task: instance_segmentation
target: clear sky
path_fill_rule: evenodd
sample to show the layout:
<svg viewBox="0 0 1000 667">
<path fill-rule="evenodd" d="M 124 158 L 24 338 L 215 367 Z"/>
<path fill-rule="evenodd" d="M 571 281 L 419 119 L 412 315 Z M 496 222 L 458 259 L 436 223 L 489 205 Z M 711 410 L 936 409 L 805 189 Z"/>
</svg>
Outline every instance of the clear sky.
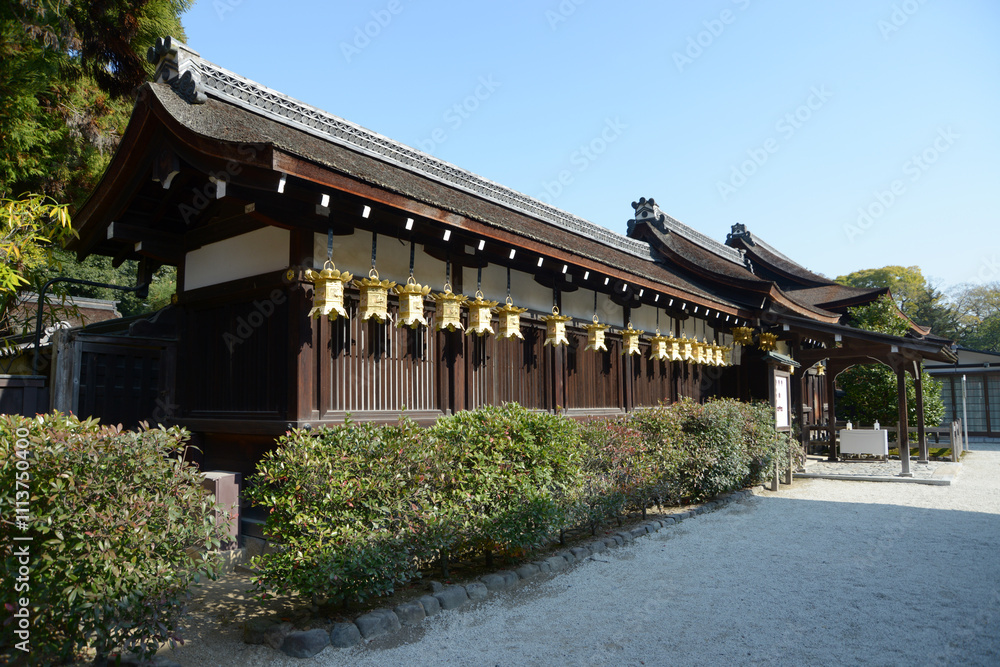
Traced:
<svg viewBox="0 0 1000 667">
<path fill-rule="evenodd" d="M 475 2 L 200 0 L 183 18 L 190 46 L 213 63 L 623 234 L 635 199 L 652 196 L 667 214 L 722 242 L 736 221 L 810 270 L 834 277 L 864 268 L 915 264 L 938 287 L 1000 279 L 1000 6 L 996 0 L 842 0 L 835 2 L 742 0 L 609 2 L 591 0 Z"/>
</svg>

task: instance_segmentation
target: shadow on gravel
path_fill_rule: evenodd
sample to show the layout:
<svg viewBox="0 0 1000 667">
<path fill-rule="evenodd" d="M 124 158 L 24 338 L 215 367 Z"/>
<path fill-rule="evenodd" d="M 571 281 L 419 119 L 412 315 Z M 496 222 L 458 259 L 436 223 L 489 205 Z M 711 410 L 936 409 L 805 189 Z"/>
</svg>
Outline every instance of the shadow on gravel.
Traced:
<svg viewBox="0 0 1000 667">
<path fill-rule="evenodd" d="M 831 659 L 889 664 L 1000 664 L 1000 515 L 985 512 L 916 508 L 896 505 L 792 499 L 770 496 L 753 499 L 750 521 L 766 523 L 743 546 L 755 543 L 754 555 L 784 564 L 788 573 L 784 601 L 774 598 L 774 642 L 790 647 L 802 643 L 780 658 L 828 664 Z M 706 567 L 721 566 L 708 561 Z"/>
</svg>

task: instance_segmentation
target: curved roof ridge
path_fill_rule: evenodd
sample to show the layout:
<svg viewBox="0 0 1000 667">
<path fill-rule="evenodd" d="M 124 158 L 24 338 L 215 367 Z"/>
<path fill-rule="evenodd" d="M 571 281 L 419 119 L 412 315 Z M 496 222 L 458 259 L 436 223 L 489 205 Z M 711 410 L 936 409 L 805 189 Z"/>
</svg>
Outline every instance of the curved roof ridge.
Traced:
<svg viewBox="0 0 1000 667">
<path fill-rule="evenodd" d="M 188 50 L 177 70 L 181 74 L 190 71 L 197 73 L 197 85 L 206 94 L 279 122 L 392 164 L 411 172 L 477 196 L 644 259 L 652 260 L 652 253 L 647 243 L 633 239 L 418 150 L 235 73 L 205 59 Z"/>
</svg>

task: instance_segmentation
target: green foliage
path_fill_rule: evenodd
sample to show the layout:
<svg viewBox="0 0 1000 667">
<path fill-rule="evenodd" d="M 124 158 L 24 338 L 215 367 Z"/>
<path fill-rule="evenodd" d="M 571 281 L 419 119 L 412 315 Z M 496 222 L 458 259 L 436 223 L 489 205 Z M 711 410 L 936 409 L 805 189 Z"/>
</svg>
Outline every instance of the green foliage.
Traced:
<svg viewBox="0 0 1000 667">
<path fill-rule="evenodd" d="M 673 452 L 666 457 L 671 463 L 665 469 L 670 479 L 660 483 L 671 491 L 670 500 L 677 502 L 699 501 L 726 492 L 762 483 L 769 477 L 776 455 L 781 465 L 786 465 L 788 442 L 775 431 L 773 412 L 766 403 L 748 404 L 731 399 L 713 400 L 703 404 L 685 399 L 672 405 L 637 411 L 629 417 L 644 433 L 659 432 L 671 433 L 673 439 L 662 441 L 662 446 Z"/>
<path fill-rule="evenodd" d="M 582 436 L 587 446 L 587 456 L 585 460 L 586 486 L 585 491 L 587 518 L 593 523 L 600 523 L 608 518 L 618 516 L 628 510 L 642 510 L 654 503 L 669 504 L 679 501 L 677 490 L 671 487 L 680 464 L 676 443 L 679 439 L 680 424 L 675 410 L 658 408 L 638 411 L 633 416 L 620 419 L 591 421 L 583 426 Z"/>
<path fill-rule="evenodd" d="M 132 101 L 125 98 L 152 73 L 150 65 L 145 62 L 145 50 L 164 34 L 183 35 L 178 16 L 192 4 L 189 0 L 115 0 L 97 3 L 75 0 L 53 0 L 49 2 L 2 3 L 0 11 L 0 195 L 9 196 L 25 191 L 44 193 L 66 202 L 79 203 L 96 183 L 118 141 L 128 119 Z"/>
<path fill-rule="evenodd" d="M 419 575 L 419 569 L 439 556 L 462 557 L 485 552 L 514 557 L 527 555 L 555 538 L 560 531 L 583 523 L 594 525 L 655 503 L 672 504 L 701 499 L 765 481 L 776 459 L 786 462 L 791 441 L 775 432 L 772 411 L 765 405 L 748 405 L 728 400 L 699 405 L 690 401 L 636 412 L 622 420 L 597 420 L 580 426 L 569 418 L 527 410 L 515 404 L 477 409 L 442 418 L 425 431 L 406 418 L 394 425 L 352 424 L 312 431 L 291 431 L 260 462 L 246 492 L 248 500 L 270 509 L 265 531 L 279 548 L 256 558 L 258 588 L 334 602 L 361 600 L 391 592 Z"/>
<path fill-rule="evenodd" d="M 0 334 L 16 332 L 19 324 L 12 321 L 12 313 L 19 304 L 25 289 L 36 284 L 46 269 L 53 261 L 53 246 L 74 235 L 66 206 L 58 204 L 48 198 L 36 195 L 31 195 L 19 200 L 0 199 Z"/>
<path fill-rule="evenodd" d="M 961 313 L 962 334 L 959 339 L 959 343 L 972 349 L 995 352 L 1000 352 L 1000 282 L 967 285 L 961 288 L 956 297 L 957 310 Z"/>
<path fill-rule="evenodd" d="M 888 426 L 898 423 L 898 386 L 895 372 L 886 366 L 874 363 L 852 367 L 837 376 L 837 385 L 845 392 L 843 398 L 838 401 L 837 408 L 842 418 L 861 424 L 872 424 L 877 421 Z M 849 309 L 853 325 L 861 329 L 900 336 L 910 329 L 896 313 L 896 306 L 887 296 L 865 306 Z M 925 425 L 937 426 L 945 413 L 940 383 L 922 371 Z M 906 384 L 908 418 L 909 424 L 916 424 L 919 419 L 916 406 L 916 393 L 914 379 L 907 373 L 905 380 Z"/>
<path fill-rule="evenodd" d="M 580 483 L 581 444 L 576 422 L 546 413 L 528 411 L 515 403 L 466 411 L 439 420 L 428 432 L 448 464 L 442 489 L 448 502 L 460 510 L 464 525 L 451 550 L 458 552 L 489 550 L 505 552 L 527 551 L 543 543 L 571 519 L 576 506 L 576 491 Z"/>
<path fill-rule="evenodd" d="M 848 309 L 850 320 L 850 326 L 869 331 L 903 337 L 911 328 L 906 320 L 899 316 L 897 307 L 893 300 L 886 295 L 871 303 L 866 305 Z"/>
<path fill-rule="evenodd" d="M 870 364 L 851 368 L 838 376 L 837 383 L 845 394 L 837 403 L 838 412 L 842 418 L 860 425 L 869 425 L 877 421 L 886 426 L 895 426 L 898 421 L 898 387 L 896 374 L 889 368 L 880 364 Z M 938 426 L 943 418 L 945 410 L 941 394 L 941 383 L 922 371 L 925 426 Z M 908 424 L 915 427 L 920 417 L 917 412 L 915 384 L 911 376 L 906 374 L 906 385 Z"/>
<path fill-rule="evenodd" d="M 836 282 L 845 285 L 862 288 L 889 288 L 895 303 L 903 313 L 915 323 L 924 327 L 930 327 L 935 334 L 946 337 L 959 337 L 959 311 L 951 304 L 947 303 L 945 295 L 930 284 L 923 275 L 919 267 L 886 266 L 878 269 L 865 269 L 837 278 Z"/>
<path fill-rule="evenodd" d="M 503 553 L 532 549 L 565 525 L 576 505 L 571 492 L 579 486 L 578 453 L 580 445 L 574 422 L 544 413 L 532 413 L 514 404 L 448 416 L 426 431 L 405 418 L 395 425 L 360 424 L 291 432 L 259 464 L 246 495 L 251 501 L 271 508 L 265 530 L 282 543 L 279 551 L 258 557 L 259 587 L 334 602 L 360 600 L 392 592 L 396 586 L 416 578 L 420 565 L 439 555 L 491 550 Z"/>
<path fill-rule="evenodd" d="M 113 300 L 118 302 L 118 309 L 124 317 L 157 311 L 170 303 L 170 299 L 176 290 L 176 267 L 163 266 L 154 273 L 147 299 L 140 299 L 135 294 L 102 288 L 67 284 L 64 288 L 65 293 L 74 296 Z M 135 260 L 127 260 L 116 268 L 112 265 L 112 258 L 103 256 L 91 255 L 82 262 L 76 261 L 75 254 L 61 249 L 56 249 L 53 253 L 55 263 L 48 266 L 39 282 L 59 276 L 63 276 L 103 283 L 130 287 L 135 285 L 137 272 Z"/>
<path fill-rule="evenodd" d="M 1000 313 L 996 313 L 976 323 L 975 327 L 964 337 L 961 343 L 967 347 L 977 350 L 1000 353 Z"/>
<path fill-rule="evenodd" d="M 361 600 L 393 591 L 395 586 L 415 577 L 420 562 L 430 557 L 440 545 L 443 526 L 450 522 L 450 510 L 439 487 L 444 472 L 425 432 L 405 418 L 398 425 L 350 424 L 314 431 L 294 430 L 280 439 L 277 448 L 265 454 L 245 494 L 250 501 L 271 508 L 265 530 L 280 540 L 282 549 L 255 559 L 260 586 L 286 593 L 297 591 L 306 596 L 333 601 Z"/>
<path fill-rule="evenodd" d="M 30 653 L 47 664 L 71 660 L 87 646 L 96 649 L 99 660 L 120 649 L 149 656 L 163 643 L 178 638 L 182 609 L 190 586 L 204 573 L 214 577 L 220 564 L 208 552 L 219 547 L 219 529 L 215 524 L 212 497 L 202 489 L 199 471 L 183 459 L 187 434 L 178 428 L 122 432 L 71 416 L 52 414 L 30 419 L 8 415 L 0 416 L 0 451 L 3 463 L 0 485 L 2 516 L 0 546 L 4 561 L 3 603 L 12 611 L 27 599 L 31 622 Z M 14 550 L 28 546 L 26 587 L 18 589 L 12 579 L 24 562 Z M 31 510 L 27 530 L 13 521 L 18 500 Z M 8 627 L 4 643 L 9 646 L 18 640 Z M 13 540 L 30 535 L 31 542 Z"/>
</svg>

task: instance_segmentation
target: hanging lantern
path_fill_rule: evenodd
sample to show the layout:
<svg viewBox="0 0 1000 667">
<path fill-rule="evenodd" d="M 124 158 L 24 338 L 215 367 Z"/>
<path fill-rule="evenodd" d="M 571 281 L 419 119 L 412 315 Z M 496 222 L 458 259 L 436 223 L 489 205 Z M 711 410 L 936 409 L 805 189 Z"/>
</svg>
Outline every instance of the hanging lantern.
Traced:
<svg viewBox="0 0 1000 667">
<path fill-rule="evenodd" d="M 739 327 L 734 327 L 732 331 L 734 338 L 734 343 L 741 345 L 751 345 L 753 342 L 753 328 L 741 326 Z"/>
<path fill-rule="evenodd" d="M 492 318 L 492 309 L 496 306 L 498 302 L 484 300 L 483 292 L 477 289 L 475 301 L 468 301 L 466 305 L 469 309 L 470 314 L 469 321 L 470 323 L 466 335 L 473 333 L 481 336 L 488 333 L 494 334 L 491 324 Z"/>
<path fill-rule="evenodd" d="M 415 330 L 419 325 L 429 326 L 424 314 L 424 297 L 429 294 L 431 287 L 418 285 L 411 274 L 405 285 L 397 286 L 395 291 L 399 298 L 399 315 L 396 326 L 401 327 L 406 326 Z"/>
<path fill-rule="evenodd" d="M 512 339 L 517 338 L 523 340 L 524 336 L 520 331 L 520 315 L 528 310 L 514 306 L 511 297 L 507 296 L 505 305 L 497 309 L 499 317 L 499 331 L 497 336 L 501 338 Z"/>
<path fill-rule="evenodd" d="M 362 321 L 366 321 L 372 318 L 376 319 L 379 323 L 384 323 L 389 319 L 388 312 L 388 290 L 395 287 L 396 283 L 388 280 L 380 280 L 376 268 L 371 268 L 368 279 L 355 280 L 354 285 L 360 290 L 360 308 Z"/>
<path fill-rule="evenodd" d="M 825 365 L 821 363 L 817 366 L 816 371 L 816 375 L 821 376 L 825 376 L 826 372 L 825 367 Z"/>
<path fill-rule="evenodd" d="M 559 310 L 557 306 L 553 306 L 552 311 L 552 315 L 539 318 L 546 323 L 546 337 L 543 346 L 548 345 L 555 347 L 569 344 L 565 328 L 566 322 L 571 320 L 571 317 L 559 315 Z"/>
<path fill-rule="evenodd" d="M 463 295 L 456 295 L 452 293 L 452 287 L 450 283 L 445 283 L 444 288 L 444 292 L 434 295 L 434 299 L 436 303 L 436 318 L 437 322 L 436 327 L 437 330 L 447 330 L 453 332 L 457 330 L 465 330 L 461 320 L 461 304 L 467 301 L 467 297 Z"/>
<path fill-rule="evenodd" d="M 609 325 L 600 324 L 598 316 L 595 314 L 593 318 L 593 323 L 584 326 L 587 332 L 588 337 L 587 344 L 584 349 L 598 351 L 607 351 L 605 339 L 605 333 Z"/>
<path fill-rule="evenodd" d="M 670 361 L 679 361 L 683 360 L 683 357 L 681 349 L 681 340 L 672 336 L 668 338 L 667 343 Z"/>
<path fill-rule="evenodd" d="M 722 352 L 723 360 L 723 365 L 728 366 L 732 366 L 732 357 L 733 347 L 729 346 L 723 348 Z"/>
<path fill-rule="evenodd" d="M 771 333 L 761 333 L 759 336 L 759 342 L 758 346 L 761 351 L 772 351 L 775 349 L 777 340 L 777 334 Z"/>
<path fill-rule="evenodd" d="M 339 271 L 331 260 L 326 260 L 323 270 L 318 273 L 309 268 L 305 273 L 305 278 L 314 283 L 313 300 L 313 307 L 309 312 L 309 316 L 317 319 L 322 316 L 326 316 L 333 322 L 338 316 L 349 317 L 344 307 L 344 285 L 353 279 L 352 273 Z"/>
<path fill-rule="evenodd" d="M 706 364 L 706 352 L 705 343 L 695 338 L 692 343 L 694 360 L 697 365 Z"/>
<path fill-rule="evenodd" d="M 657 328 L 655 335 L 650 339 L 651 343 L 650 359 L 655 359 L 667 362 L 670 358 L 670 353 L 668 346 L 671 338 L 666 336 L 662 336 Z"/>
<path fill-rule="evenodd" d="M 694 341 L 686 338 L 686 334 L 681 337 L 680 344 L 681 358 L 685 361 L 695 361 Z"/>
<path fill-rule="evenodd" d="M 726 365 L 724 354 L 725 347 L 717 344 L 713 345 L 714 357 L 714 365 L 722 367 Z"/>
<path fill-rule="evenodd" d="M 622 355 L 632 355 L 641 354 L 639 347 L 639 338 L 645 331 L 633 329 L 631 322 L 629 322 L 627 329 L 622 331 L 623 343 Z"/>
</svg>

